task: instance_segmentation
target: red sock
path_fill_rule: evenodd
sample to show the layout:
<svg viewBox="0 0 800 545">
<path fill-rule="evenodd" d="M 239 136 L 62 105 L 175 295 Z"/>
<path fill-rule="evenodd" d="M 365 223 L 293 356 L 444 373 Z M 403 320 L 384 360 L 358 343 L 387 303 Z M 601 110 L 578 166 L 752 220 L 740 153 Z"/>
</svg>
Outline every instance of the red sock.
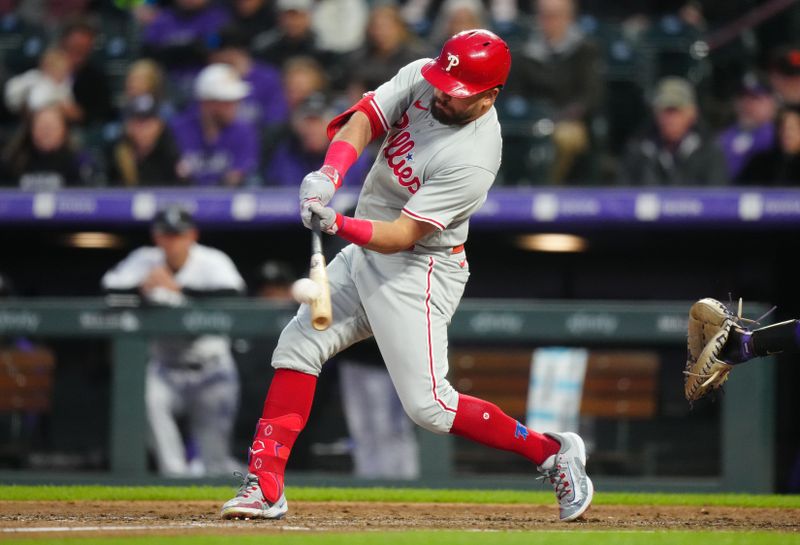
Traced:
<svg viewBox="0 0 800 545">
<path fill-rule="evenodd" d="M 317 379 L 315 376 L 287 369 L 277 369 L 272 380 L 249 454 L 249 472 L 258 476 L 261 489 L 267 500 L 274 502 L 282 495 L 285 467 L 294 442 L 306 424 L 311 408 Z"/>
<path fill-rule="evenodd" d="M 561 445 L 553 439 L 531 430 L 507 415 L 496 405 L 480 399 L 463 394 L 459 394 L 458 408 L 450 433 L 461 436 L 494 448 L 515 452 L 540 465 L 550 456 L 557 453 Z"/>
</svg>

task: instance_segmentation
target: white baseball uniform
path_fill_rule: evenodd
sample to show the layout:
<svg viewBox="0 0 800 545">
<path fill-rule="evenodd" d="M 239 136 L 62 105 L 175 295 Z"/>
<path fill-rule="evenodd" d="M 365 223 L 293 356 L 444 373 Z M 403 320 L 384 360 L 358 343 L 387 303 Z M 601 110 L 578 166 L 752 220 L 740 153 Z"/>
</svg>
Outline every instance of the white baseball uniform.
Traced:
<svg viewBox="0 0 800 545">
<path fill-rule="evenodd" d="M 196 337 L 160 338 L 150 344 L 150 358 L 146 378 L 146 404 L 149 426 L 159 469 L 164 475 L 185 476 L 190 474 L 186 452 L 176 419 L 182 415 L 187 416 L 191 439 L 196 442 L 206 475 L 221 475 L 240 468 L 229 455 L 232 430 L 238 404 L 239 388 L 238 373 L 231 353 L 229 338 L 219 335 L 201 335 Z M 245 283 L 230 258 L 219 250 L 194 243 L 183 267 L 174 274 L 174 279 L 182 289 L 198 294 L 223 290 L 245 291 Z M 166 267 L 164 252 L 158 247 L 144 247 L 136 250 L 102 277 L 102 288 L 112 291 L 137 289 L 155 267 Z M 182 294 L 161 292 L 161 298 L 154 303 L 181 304 L 186 300 Z M 159 299 L 158 291 L 153 298 Z"/>
<path fill-rule="evenodd" d="M 393 222 L 401 213 L 437 228 L 408 251 L 385 255 L 354 245 L 347 246 L 328 266 L 334 324 L 322 333 L 311 328 L 308 305 L 303 305 L 283 332 L 273 356 L 272 366 L 318 375 L 324 362 L 349 345 L 374 335 L 393 382 L 407 413 L 418 425 L 443 434 L 451 429 L 459 397 L 447 380 L 447 327 L 462 295 L 469 273 L 465 254 L 460 246 L 467 240 L 468 219 L 482 205 L 500 167 L 502 140 L 495 108 L 464 126 L 441 125 L 429 112 L 434 89 L 419 72 L 428 59 L 417 60 L 402 68 L 396 76 L 365 98 L 369 107 L 365 109 L 372 125 L 386 131 L 385 139 L 361 191 L 355 217 Z"/>
</svg>

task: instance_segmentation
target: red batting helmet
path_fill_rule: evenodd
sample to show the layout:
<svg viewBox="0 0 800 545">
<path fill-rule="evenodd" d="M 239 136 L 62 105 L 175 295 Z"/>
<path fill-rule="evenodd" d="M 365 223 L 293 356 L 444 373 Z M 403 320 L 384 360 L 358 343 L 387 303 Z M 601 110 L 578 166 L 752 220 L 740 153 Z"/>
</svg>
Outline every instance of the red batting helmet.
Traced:
<svg viewBox="0 0 800 545">
<path fill-rule="evenodd" d="M 481 29 L 461 31 L 452 37 L 445 43 L 439 56 L 424 65 L 421 71 L 424 78 L 435 87 L 448 95 L 459 98 L 469 97 L 497 86 L 505 84 L 511 66 L 511 58 L 508 46 L 504 41 L 492 32 Z"/>
</svg>

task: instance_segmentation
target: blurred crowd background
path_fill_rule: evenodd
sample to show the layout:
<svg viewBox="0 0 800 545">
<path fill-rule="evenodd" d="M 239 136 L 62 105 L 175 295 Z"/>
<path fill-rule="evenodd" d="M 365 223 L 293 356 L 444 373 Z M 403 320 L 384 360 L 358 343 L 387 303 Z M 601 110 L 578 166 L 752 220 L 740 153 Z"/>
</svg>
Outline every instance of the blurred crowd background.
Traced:
<svg viewBox="0 0 800 545">
<path fill-rule="evenodd" d="M 29 189 L 146 185 L 259 186 L 295 185 L 304 173 L 317 167 L 326 148 L 325 123 L 414 58 L 436 55 L 445 39 L 457 31 L 478 27 L 490 28 L 508 41 L 513 53 L 511 76 L 496 105 L 503 125 L 505 158 L 499 185 L 591 184 L 668 185 L 794 185 L 800 178 L 800 47 L 797 43 L 800 10 L 792 0 L 732 0 L 627 2 L 555 0 L 412 0 L 396 3 L 362 0 L 5 0 L 0 3 L 0 80 L 3 90 L 0 112 L 0 179 L 5 186 Z M 371 157 L 368 152 L 349 180 L 357 185 L 368 169 Z"/>
<path fill-rule="evenodd" d="M 583 0 L 409 0 L 392 3 L 375 0 L 0 0 L 0 187 L 46 192 L 71 187 L 296 187 L 304 175 L 320 166 L 327 148 L 326 123 L 415 58 L 437 55 L 446 38 L 465 28 L 490 28 L 509 42 L 513 58 L 510 78 L 496 103 L 504 138 L 504 159 L 497 186 L 796 186 L 800 180 L 800 3 L 795 0 Z M 529 250 L 521 241 L 527 234 L 560 227 L 535 222 L 499 228 L 474 225 L 467 247 L 473 267 L 465 298 L 639 301 L 737 297 L 779 305 L 775 320 L 800 317 L 800 294 L 793 254 L 797 227 L 789 223 L 766 233 L 758 222 L 715 226 L 641 222 L 634 228 L 590 223 L 570 229 L 585 239 L 586 250 L 563 254 Z M 0 401 L 0 468 L 92 470 L 108 468 L 109 413 L 110 379 L 108 341 L 44 338 L 0 337 L 0 349 L 25 356 L 38 346 L 51 378 L 43 405 L 29 413 Z M 720 470 L 719 402 L 689 409 L 681 393 L 684 346 L 649 347 L 642 359 L 655 384 L 648 395 L 655 417 L 596 420 L 597 448 L 614 456 L 593 456 L 599 474 L 707 477 Z M 12 222 L 0 230 L 0 297 L 51 298 L 100 295 L 102 276 L 136 248 L 155 243 L 141 223 L 91 224 L 98 232 L 80 232 L 85 226 L 55 222 Z M 265 227 L 199 222 L 201 242 L 228 254 L 244 280 L 247 295 L 286 303 L 289 284 L 307 269 L 308 234 L 298 222 Z M 296 447 L 291 469 L 367 470 L 352 449 L 353 430 L 344 429 L 345 413 L 377 414 L 346 403 L 359 398 L 339 388 L 353 387 L 352 364 L 372 362 L 364 377 L 382 365 L 373 347 L 351 354 L 322 374 L 313 422 Z M 781 491 L 800 491 L 800 427 L 796 389 L 800 367 L 782 356 L 774 396 L 776 460 L 775 487 Z M 233 338 L 230 349 L 241 378 L 240 408 L 233 427 L 233 453 L 244 457 L 269 379 L 268 359 L 275 339 Z M 458 446 L 458 468 L 477 472 L 528 471 L 513 460 Z M 518 376 L 496 368 L 510 357 L 506 346 L 487 356 L 487 377 L 525 385 L 531 346 L 518 354 Z M 376 154 L 372 146 L 349 172 L 345 185 L 358 188 Z M 400 433 L 383 426 L 370 436 L 391 447 Z M 524 418 L 524 391 L 518 395 L 518 418 Z"/>
</svg>

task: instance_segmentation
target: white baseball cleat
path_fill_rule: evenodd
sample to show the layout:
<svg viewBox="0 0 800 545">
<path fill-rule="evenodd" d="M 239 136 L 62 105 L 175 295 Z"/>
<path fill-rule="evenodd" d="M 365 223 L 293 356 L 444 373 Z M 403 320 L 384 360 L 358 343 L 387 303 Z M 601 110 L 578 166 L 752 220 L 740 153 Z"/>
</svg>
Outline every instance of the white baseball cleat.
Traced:
<svg viewBox="0 0 800 545">
<path fill-rule="evenodd" d="M 560 443 L 561 447 L 558 453 L 550 456 L 536 469 L 543 475 L 539 478 L 548 480 L 553 486 L 559 503 L 560 519 L 563 522 L 573 521 L 579 517 L 587 510 L 591 503 L 594 490 L 592 482 L 585 471 L 586 453 L 584 442 L 577 434 L 571 432 L 559 433 L 544 433 Z"/>
<path fill-rule="evenodd" d="M 250 473 L 245 476 L 237 472 L 236 475 L 242 478 L 242 483 L 235 497 L 225 503 L 222 508 L 220 516 L 224 519 L 247 519 L 251 518 L 268 519 L 282 519 L 288 511 L 288 504 L 283 494 L 275 503 L 271 503 L 263 496 L 257 476 Z"/>
</svg>

